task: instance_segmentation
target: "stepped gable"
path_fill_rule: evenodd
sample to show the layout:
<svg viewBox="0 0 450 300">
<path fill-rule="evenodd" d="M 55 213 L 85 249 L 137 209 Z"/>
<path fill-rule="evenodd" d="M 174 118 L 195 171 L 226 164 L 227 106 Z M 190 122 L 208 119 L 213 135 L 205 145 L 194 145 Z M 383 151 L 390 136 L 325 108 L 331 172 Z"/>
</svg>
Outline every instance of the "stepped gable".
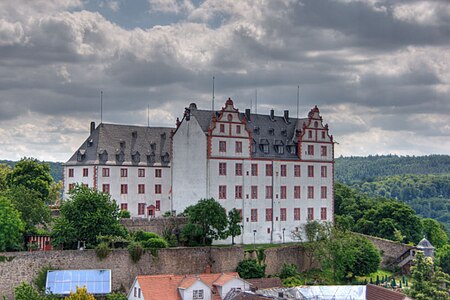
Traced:
<svg viewBox="0 0 450 300">
<path fill-rule="evenodd" d="M 101 123 L 98 127 L 93 130 L 89 136 L 65 164 L 66 165 L 88 165 L 93 164 L 116 165 L 140 165 L 144 166 L 156 164 L 167 164 L 170 162 L 171 144 L 170 136 L 171 132 L 174 128 L 166 127 L 150 127 L 127 125 L 109 124 Z"/>
</svg>

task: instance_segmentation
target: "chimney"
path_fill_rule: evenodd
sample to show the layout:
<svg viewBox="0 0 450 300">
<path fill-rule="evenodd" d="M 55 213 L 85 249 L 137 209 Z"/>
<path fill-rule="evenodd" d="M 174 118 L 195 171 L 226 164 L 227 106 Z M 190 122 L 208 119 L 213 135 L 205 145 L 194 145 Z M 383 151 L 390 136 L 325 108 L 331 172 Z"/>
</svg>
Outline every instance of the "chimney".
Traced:
<svg viewBox="0 0 450 300">
<path fill-rule="evenodd" d="M 251 118 L 250 109 L 246 109 L 245 112 L 245 116 L 246 114 L 247 121 L 251 121 Z"/>
<path fill-rule="evenodd" d="M 284 110 L 284 118 L 287 123 L 289 122 L 289 110 Z"/>
<path fill-rule="evenodd" d="M 271 109 L 270 112 L 270 116 L 271 120 L 274 120 L 274 109 Z"/>
<path fill-rule="evenodd" d="M 95 129 L 95 122 L 91 122 L 90 125 L 90 134 L 92 134 Z"/>
</svg>

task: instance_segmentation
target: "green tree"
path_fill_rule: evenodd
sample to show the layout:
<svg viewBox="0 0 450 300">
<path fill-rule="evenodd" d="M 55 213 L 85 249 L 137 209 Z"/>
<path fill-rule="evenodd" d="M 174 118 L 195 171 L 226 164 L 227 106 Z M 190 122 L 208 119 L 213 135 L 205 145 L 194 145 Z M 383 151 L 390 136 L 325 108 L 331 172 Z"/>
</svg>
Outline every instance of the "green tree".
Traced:
<svg viewBox="0 0 450 300">
<path fill-rule="evenodd" d="M 0 164 L 0 191 L 4 191 L 6 190 L 8 186 L 7 179 L 9 173 L 11 173 L 11 167 L 8 167 L 10 166 L 4 164 Z"/>
<path fill-rule="evenodd" d="M 87 292 L 87 288 L 85 287 L 77 287 L 76 291 L 75 293 L 71 292 L 69 296 L 64 298 L 64 300 L 95 300 L 95 297 Z"/>
<path fill-rule="evenodd" d="M 228 236 L 227 227 L 227 216 L 223 207 L 218 202 L 211 198 L 209 199 L 202 199 L 195 205 L 190 206 L 185 209 L 185 215 L 187 215 L 190 226 L 183 228 L 183 232 L 186 236 L 193 235 L 190 233 L 194 232 L 196 236 L 201 236 L 202 244 L 206 244 L 207 240 L 211 239 L 215 240 L 220 239 L 224 239 Z"/>
<path fill-rule="evenodd" d="M 21 284 L 14 288 L 14 299 L 17 300 L 44 300 L 44 297 L 29 284 L 23 282 Z"/>
<path fill-rule="evenodd" d="M 22 241 L 22 234 L 24 230 L 24 226 L 20 213 L 16 210 L 11 202 L 5 197 L 0 195 L 0 252 L 2 251 L 17 250 L 21 248 Z"/>
<path fill-rule="evenodd" d="M 60 210 L 61 216 L 56 219 L 52 234 L 53 240 L 53 244 L 56 246 L 64 245 L 65 248 L 71 249 L 75 249 L 77 245 L 77 241 L 85 241 L 88 247 L 93 247 L 98 244 L 97 236 L 103 235 L 104 236 L 108 235 L 122 237 L 127 235 L 126 229 L 120 224 L 119 217 L 119 209 L 115 201 L 111 199 L 109 195 L 82 186 L 75 187 L 70 196 L 70 200 L 64 202 Z"/>
<path fill-rule="evenodd" d="M 32 158 L 23 158 L 16 164 L 13 170 L 7 177 L 8 185 L 9 187 L 16 186 L 23 186 L 27 188 L 35 191 L 39 193 L 39 197 L 43 202 L 48 203 L 49 201 L 49 196 L 53 180 L 50 174 L 50 168 L 48 164 L 44 163 Z"/>
<path fill-rule="evenodd" d="M 255 259 L 246 259 L 244 260 L 239 262 L 239 263 L 236 270 L 241 278 L 246 279 L 257 278 L 261 278 L 265 276 L 265 266 L 261 266 Z"/>
<path fill-rule="evenodd" d="M 434 247 L 439 248 L 447 244 L 448 242 L 448 236 L 446 231 L 443 225 L 437 221 L 433 219 L 427 218 L 423 219 L 422 218 L 423 233 L 425 236 L 430 242 Z"/>
<path fill-rule="evenodd" d="M 239 223 L 241 223 L 241 217 L 239 211 L 234 208 L 228 212 L 228 234 L 231 236 L 232 240 L 232 245 L 234 245 L 234 239 L 235 237 L 240 235 L 241 233 L 241 227 Z"/>
<path fill-rule="evenodd" d="M 450 244 L 448 244 L 436 250 L 436 263 L 441 269 L 442 267 L 442 271 L 448 274 L 450 274 Z"/>
</svg>

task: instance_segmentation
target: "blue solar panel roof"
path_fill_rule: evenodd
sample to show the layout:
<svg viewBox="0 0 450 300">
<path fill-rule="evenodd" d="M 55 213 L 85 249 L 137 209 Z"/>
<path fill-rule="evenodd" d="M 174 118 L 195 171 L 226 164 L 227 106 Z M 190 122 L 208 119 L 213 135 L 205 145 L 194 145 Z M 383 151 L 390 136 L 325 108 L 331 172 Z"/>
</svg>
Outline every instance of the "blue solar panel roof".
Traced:
<svg viewBox="0 0 450 300">
<path fill-rule="evenodd" d="M 111 293 L 111 270 L 107 269 L 97 269 L 93 270 L 51 270 L 47 272 L 46 293 L 58 295 L 67 295 L 76 291 L 76 287 L 86 287 L 88 292 L 92 294 L 106 294 Z"/>
</svg>

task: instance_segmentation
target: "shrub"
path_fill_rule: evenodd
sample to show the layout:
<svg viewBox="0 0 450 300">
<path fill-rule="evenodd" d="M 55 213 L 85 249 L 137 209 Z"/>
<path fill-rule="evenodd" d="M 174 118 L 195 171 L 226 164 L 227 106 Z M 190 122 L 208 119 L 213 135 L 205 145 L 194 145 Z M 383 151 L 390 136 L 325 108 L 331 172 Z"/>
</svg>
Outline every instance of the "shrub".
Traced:
<svg viewBox="0 0 450 300">
<path fill-rule="evenodd" d="M 253 259 L 246 259 L 240 262 L 239 262 L 238 266 L 236 270 L 239 274 L 241 278 L 246 279 L 256 278 L 260 278 L 264 277 L 265 273 L 265 265 L 263 266 L 259 265 L 257 261 Z"/>
<path fill-rule="evenodd" d="M 108 256 L 111 251 L 111 250 L 108 243 L 104 242 L 101 242 L 101 243 L 97 245 L 95 249 L 95 253 L 96 253 L 99 260 L 103 260 L 104 259 Z"/>
<path fill-rule="evenodd" d="M 144 248 L 142 246 L 140 242 L 131 242 L 128 247 L 128 250 L 130 258 L 134 263 L 137 263 L 140 259 L 144 252 Z"/>
<path fill-rule="evenodd" d="M 162 238 L 151 238 L 147 240 L 142 242 L 142 244 L 144 247 L 145 248 L 166 248 L 169 246 L 167 241 Z"/>
<path fill-rule="evenodd" d="M 154 238 L 160 238 L 162 237 L 157 234 L 152 232 L 145 232 L 141 230 L 135 232 L 134 237 L 135 240 L 141 242 Z"/>
<path fill-rule="evenodd" d="M 131 216 L 130 212 L 126 210 L 120 210 L 119 215 L 119 217 L 125 219 L 129 219 Z"/>
<path fill-rule="evenodd" d="M 299 275 L 299 273 L 295 264 L 288 264 L 284 263 L 280 273 L 279 276 L 281 279 L 285 279 L 290 277 L 294 277 Z"/>
<path fill-rule="evenodd" d="M 37 291 L 29 284 L 22 282 L 19 286 L 15 287 L 14 292 L 14 299 L 17 300 L 43 300 L 44 298 L 40 295 L 38 291 Z"/>
<path fill-rule="evenodd" d="M 87 291 L 86 287 L 81 288 L 77 287 L 76 292 L 76 293 L 71 292 L 69 297 L 64 298 L 64 300 L 95 300 L 95 297 L 87 292 Z"/>
<path fill-rule="evenodd" d="M 106 300 L 127 300 L 127 296 L 125 294 L 119 293 L 111 293 L 106 296 Z"/>
<path fill-rule="evenodd" d="M 282 282 L 284 287 L 294 287 L 303 285 L 302 281 L 297 277 L 289 277 L 285 279 L 284 278 Z"/>
</svg>

